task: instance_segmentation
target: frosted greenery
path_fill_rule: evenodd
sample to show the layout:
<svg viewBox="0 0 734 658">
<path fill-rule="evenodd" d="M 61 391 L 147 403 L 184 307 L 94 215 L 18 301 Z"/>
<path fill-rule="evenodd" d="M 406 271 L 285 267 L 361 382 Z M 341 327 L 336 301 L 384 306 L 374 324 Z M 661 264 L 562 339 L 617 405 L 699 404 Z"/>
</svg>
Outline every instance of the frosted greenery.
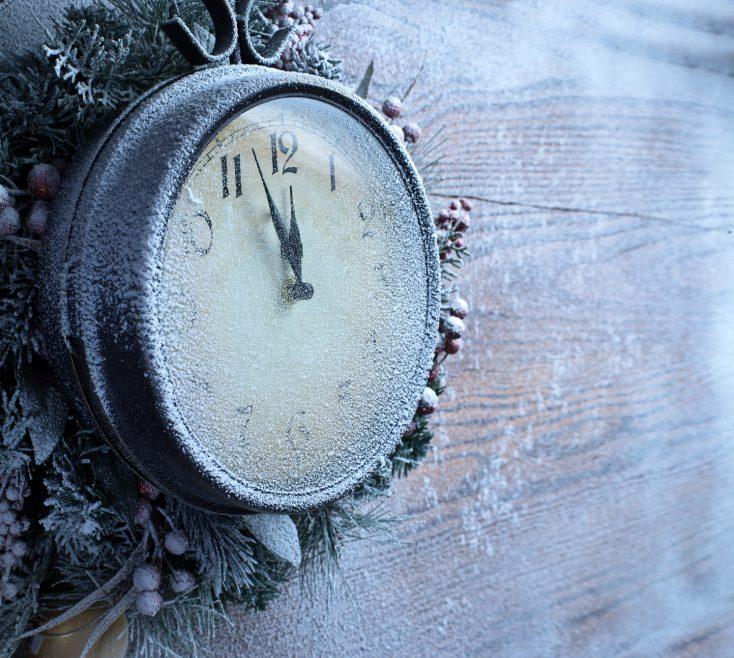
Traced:
<svg viewBox="0 0 734 658">
<path fill-rule="evenodd" d="M 132 571 L 141 563 L 154 564 L 163 574 L 163 606 L 154 617 L 144 616 L 132 606 L 127 609 L 132 656 L 199 656 L 216 630 L 227 627 L 227 607 L 234 604 L 260 611 L 278 594 L 286 580 L 299 573 L 304 580 L 331 575 L 347 542 L 388 532 L 394 522 L 379 503 L 395 477 L 405 475 L 425 457 L 432 435 L 424 416 L 416 415 L 416 428 L 401 440 L 394 457 L 347 498 L 314 511 L 292 516 L 302 557 L 299 569 L 276 556 L 258 540 L 242 518 L 208 514 L 161 495 L 151 494 L 154 522 L 139 523 L 140 503 L 137 479 L 96 434 L 57 406 L 53 379 L 43 358 L 44 347 L 35 312 L 39 243 L 24 229 L 17 235 L 0 241 L 0 507 L 8 499 L 8 529 L 23 518 L 31 519 L 29 527 L 20 533 L 26 551 L 4 571 L 0 601 L 0 657 L 13 655 L 24 632 L 37 627 L 38 621 L 103 598 L 108 602 L 127 601 L 131 595 Z M 10 191 L 21 214 L 31 203 L 23 191 L 25 176 L 33 164 L 71 158 L 93 131 L 109 123 L 127 103 L 161 81 L 190 71 L 190 67 L 159 30 L 159 23 L 169 17 L 169 0 L 113 0 L 84 9 L 69 9 L 64 20 L 48 33 L 44 50 L 0 62 L 0 183 Z M 337 79 L 342 69 L 323 44 L 311 39 L 293 60 L 299 70 Z M 209 19 L 199 0 L 177 0 L 178 13 L 206 40 Z M 166 552 L 161 528 L 185 531 L 187 543 L 181 555 Z M 182 569 L 194 575 L 194 589 L 181 593 L 170 590 L 170 573 Z M 264 2 L 255 29 L 260 40 L 270 33 L 264 11 L 278 2 Z M 456 251 L 447 262 L 457 266 L 464 253 Z M 439 394 L 443 389 L 441 376 L 430 384 Z M 36 394 L 23 396 L 23 387 L 32 387 Z"/>
</svg>

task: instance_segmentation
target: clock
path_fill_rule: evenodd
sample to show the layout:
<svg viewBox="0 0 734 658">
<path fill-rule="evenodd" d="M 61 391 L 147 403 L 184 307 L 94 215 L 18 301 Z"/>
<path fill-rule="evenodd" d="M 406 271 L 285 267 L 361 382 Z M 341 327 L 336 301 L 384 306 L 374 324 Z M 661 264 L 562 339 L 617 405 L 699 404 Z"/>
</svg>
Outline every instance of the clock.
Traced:
<svg viewBox="0 0 734 658">
<path fill-rule="evenodd" d="M 439 270 L 435 235 L 426 195 L 410 158 L 391 130 L 366 102 L 332 81 L 255 66 L 233 65 L 205 69 L 160 85 L 133 104 L 78 158 L 53 211 L 44 246 L 40 309 L 47 335 L 49 359 L 77 408 L 141 476 L 186 502 L 215 511 L 234 513 L 250 510 L 297 511 L 328 503 L 351 490 L 390 455 L 414 413 L 433 359 L 440 307 Z"/>
</svg>

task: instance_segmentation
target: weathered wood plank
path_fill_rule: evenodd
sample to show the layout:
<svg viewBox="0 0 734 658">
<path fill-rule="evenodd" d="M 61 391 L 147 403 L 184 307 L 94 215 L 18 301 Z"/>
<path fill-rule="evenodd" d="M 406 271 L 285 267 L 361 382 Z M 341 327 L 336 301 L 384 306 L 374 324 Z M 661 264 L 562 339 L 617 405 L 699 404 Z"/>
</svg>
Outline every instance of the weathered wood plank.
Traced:
<svg viewBox="0 0 734 658">
<path fill-rule="evenodd" d="M 734 198 L 734 6 L 727 2 L 624 0 L 611 6 L 586 2 L 365 0 L 330 4 L 322 33 L 345 58 L 346 71 L 356 80 L 374 55 L 376 99 L 405 88 L 425 58 L 425 74 L 410 98 L 411 117 L 432 132 L 443 124 L 448 141 L 434 198 L 461 193 L 480 200 L 471 236 L 473 257 L 462 276 L 463 292 L 474 304 L 465 349 L 454 363 L 435 453 L 417 474 L 398 485 L 389 506 L 414 516 L 398 533 L 405 545 L 355 545 L 346 556 L 343 585 L 332 600 L 303 601 L 296 587 L 263 615 L 238 614 L 236 635 L 219 642 L 220 655 L 325 656 L 381 655 L 644 656 L 729 656 L 734 645 Z"/>
</svg>

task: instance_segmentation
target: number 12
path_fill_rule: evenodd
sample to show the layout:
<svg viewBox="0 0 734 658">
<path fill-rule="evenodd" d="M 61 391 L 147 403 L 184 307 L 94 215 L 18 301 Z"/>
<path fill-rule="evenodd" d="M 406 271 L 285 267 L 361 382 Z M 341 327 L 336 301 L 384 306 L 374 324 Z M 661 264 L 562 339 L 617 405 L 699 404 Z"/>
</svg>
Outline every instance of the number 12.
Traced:
<svg viewBox="0 0 734 658">
<path fill-rule="evenodd" d="M 277 174 L 279 170 L 278 155 L 278 151 L 287 157 L 284 163 L 282 174 L 291 173 L 296 174 L 299 169 L 295 166 L 287 166 L 289 161 L 293 158 L 298 149 L 298 141 L 294 133 L 290 131 L 283 131 L 278 138 L 275 132 L 270 132 L 272 168 L 272 175 Z M 288 144 L 285 142 L 287 137 Z"/>
</svg>

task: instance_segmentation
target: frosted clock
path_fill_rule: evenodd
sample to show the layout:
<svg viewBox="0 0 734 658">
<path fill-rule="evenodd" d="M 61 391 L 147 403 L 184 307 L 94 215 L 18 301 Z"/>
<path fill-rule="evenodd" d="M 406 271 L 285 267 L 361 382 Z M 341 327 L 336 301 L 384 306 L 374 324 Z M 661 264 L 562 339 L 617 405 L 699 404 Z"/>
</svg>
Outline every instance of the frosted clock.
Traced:
<svg viewBox="0 0 734 658">
<path fill-rule="evenodd" d="M 386 125 L 368 105 L 342 87 L 323 80 L 256 67 L 229 66 L 201 71 L 160 86 L 132 106 L 81 158 L 55 211 L 49 232 L 41 311 L 53 344 L 47 350 L 75 403 L 136 471 L 169 492 L 201 507 L 227 512 L 255 509 L 293 511 L 324 504 L 346 493 L 389 455 L 414 412 L 434 354 L 439 308 L 439 271 L 434 232 L 425 194 L 409 157 Z"/>
</svg>

